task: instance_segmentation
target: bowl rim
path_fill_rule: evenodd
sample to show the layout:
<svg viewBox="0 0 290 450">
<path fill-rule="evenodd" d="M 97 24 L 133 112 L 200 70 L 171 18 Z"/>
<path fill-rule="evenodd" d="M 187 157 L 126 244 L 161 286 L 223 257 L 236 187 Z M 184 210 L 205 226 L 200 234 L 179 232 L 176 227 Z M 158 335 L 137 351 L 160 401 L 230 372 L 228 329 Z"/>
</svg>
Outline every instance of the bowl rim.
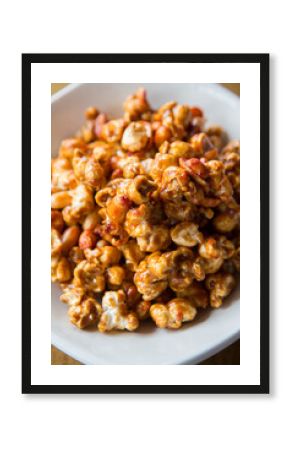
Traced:
<svg viewBox="0 0 290 450">
<path fill-rule="evenodd" d="M 133 83 L 126 83 L 70 83 L 66 86 L 63 87 L 58 91 L 51 95 L 51 104 L 52 104 L 58 101 L 68 94 L 86 84 L 88 85 L 97 84 L 95 85 L 102 84 L 134 84 Z M 214 85 L 216 89 L 225 94 L 235 102 L 240 102 L 240 97 L 232 91 L 227 88 L 219 83 L 134 83 L 139 85 L 148 84 L 171 84 L 184 85 L 201 84 Z"/>
<path fill-rule="evenodd" d="M 209 349 L 204 351 L 193 357 L 184 359 L 183 358 L 173 363 L 163 364 L 166 365 L 196 365 L 203 361 L 207 359 L 226 348 L 235 342 L 240 338 L 240 329 L 231 335 L 220 341 Z M 72 347 L 68 349 L 63 339 L 59 336 L 55 332 L 51 331 L 51 344 L 59 350 L 76 360 L 78 362 L 84 365 L 104 365 L 93 362 L 88 359 L 84 357 L 80 358 L 78 353 L 74 351 Z M 133 365 L 131 364 L 116 364 L 119 365 Z M 160 365 L 158 364 L 149 364 L 149 363 L 145 365 Z M 115 365 L 113 362 L 110 366 L 111 365 Z"/>
<path fill-rule="evenodd" d="M 237 341 L 240 337 L 240 327 L 231 333 L 230 333 L 211 347 L 202 351 L 195 356 L 187 358 L 182 358 L 166 365 L 193 365 L 198 364 L 208 358 L 209 358 Z M 98 363 L 90 361 L 87 357 L 80 357 L 78 353 L 74 351 L 73 346 L 66 347 L 66 339 L 64 339 L 57 333 L 56 333 L 51 326 L 51 343 L 52 345 L 82 364 L 89 365 L 99 365 Z M 71 83 L 65 86 L 55 93 L 51 95 L 51 104 L 54 104 L 63 99 L 63 98 L 84 85 L 103 84 L 137 84 L 128 82 L 129 83 Z M 236 103 L 240 103 L 240 97 L 236 94 L 225 87 L 218 83 L 167 83 L 171 84 L 183 85 L 188 84 L 203 84 L 214 85 L 214 89 L 227 96 L 227 98 Z M 166 83 L 137 83 L 140 84 L 168 84 Z M 131 364 L 122 364 L 126 366 Z"/>
</svg>

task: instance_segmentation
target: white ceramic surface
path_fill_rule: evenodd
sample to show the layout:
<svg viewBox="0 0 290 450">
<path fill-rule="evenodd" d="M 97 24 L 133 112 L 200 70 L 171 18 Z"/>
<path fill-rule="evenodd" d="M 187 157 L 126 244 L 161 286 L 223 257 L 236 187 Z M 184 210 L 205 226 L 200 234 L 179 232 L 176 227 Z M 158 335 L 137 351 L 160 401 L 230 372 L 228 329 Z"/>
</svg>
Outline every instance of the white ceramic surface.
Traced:
<svg viewBox="0 0 290 450">
<path fill-rule="evenodd" d="M 52 344 L 72 357 L 85 364 L 196 364 L 216 353 L 238 339 L 240 328 L 240 312 L 239 289 L 236 290 L 220 309 L 202 313 L 193 323 L 186 324 L 179 330 L 171 330 L 157 329 L 149 324 L 143 324 L 136 333 L 118 332 L 102 334 L 93 330 L 80 330 L 70 324 L 66 313 L 67 307 L 59 301 L 60 290 L 56 285 L 52 285 L 52 303 L 51 307 L 52 331 Z M 52 155 L 56 155 L 61 140 L 74 134 L 83 122 L 83 111 L 87 106 L 94 105 L 113 116 L 119 116 L 122 112 L 121 106 L 126 96 L 135 91 L 141 85 L 133 84 L 82 84 L 69 86 L 52 97 Z M 155 107 L 170 100 L 199 106 L 204 109 L 208 124 L 220 124 L 225 128 L 232 139 L 239 139 L 239 97 L 216 84 L 142 84 L 147 90 L 150 103 Z"/>
</svg>

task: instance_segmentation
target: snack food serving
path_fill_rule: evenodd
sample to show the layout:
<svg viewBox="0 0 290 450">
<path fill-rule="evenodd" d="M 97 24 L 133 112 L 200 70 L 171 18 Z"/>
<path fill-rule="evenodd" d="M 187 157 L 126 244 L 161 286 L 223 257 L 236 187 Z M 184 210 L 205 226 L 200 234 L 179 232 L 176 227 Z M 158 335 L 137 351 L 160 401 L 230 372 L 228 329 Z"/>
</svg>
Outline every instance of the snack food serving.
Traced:
<svg viewBox="0 0 290 450">
<path fill-rule="evenodd" d="M 145 90 L 141 89 L 125 100 L 123 117 L 112 120 L 92 106 L 85 111 L 86 122 L 77 134 L 61 143 L 58 157 L 52 160 L 51 235 L 51 274 L 53 282 L 58 282 L 63 290 L 60 299 L 68 305 L 68 314 L 72 323 L 80 328 L 95 326 L 102 332 L 113 330 L 136 330 L 143 320 L 150 319 L 160 328 L 180 328 L 184 322 L 193 321 L 201 309 L 219 308 L 238 282 L 239 262 L 239 230 L 240 150 L 239 141 L 228 142 L 225 131 L 216 125 L 206 129 L 203 111 L 195 106 L 180 105 L 172 100 L 155 110 L 149 105 Z"/>
</svg>

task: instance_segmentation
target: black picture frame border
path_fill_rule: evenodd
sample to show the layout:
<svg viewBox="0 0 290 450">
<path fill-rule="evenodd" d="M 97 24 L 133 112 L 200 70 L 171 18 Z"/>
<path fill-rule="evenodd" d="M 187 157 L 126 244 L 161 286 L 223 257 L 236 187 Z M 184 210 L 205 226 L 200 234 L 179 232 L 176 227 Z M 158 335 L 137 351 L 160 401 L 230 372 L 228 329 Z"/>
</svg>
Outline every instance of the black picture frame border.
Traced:
<svg viewBox="0 0 290 450">
<path fill-rule="evenodd" d="M 270 376 L 269 371 L 269 269 L 269 121 L 269 66 L 270 54 L 264 53 L 180 54 L 53 54 L 31 53 L 22 55 L 22 393 L 45 394 L 214 394 L 248 394 L 269 393 Z M 119 385 L 31 385 L 31 378 L 31 67 L 33 63 L 172 63 L 249 63 L 260 64 L 260 245 L 261 270 L 260 275 L 260 385 L 255 385 L 154 385 L 133 385 L 129 386 Z"/>
</svg>

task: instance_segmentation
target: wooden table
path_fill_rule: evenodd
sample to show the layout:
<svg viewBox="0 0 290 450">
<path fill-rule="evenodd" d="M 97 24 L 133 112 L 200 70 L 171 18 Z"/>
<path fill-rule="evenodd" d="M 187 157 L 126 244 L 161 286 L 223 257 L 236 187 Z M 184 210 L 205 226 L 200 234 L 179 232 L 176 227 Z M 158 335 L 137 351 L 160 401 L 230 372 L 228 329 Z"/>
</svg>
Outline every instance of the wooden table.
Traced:
<svg viewBox="0 0 290 450">
<path fill-rule="evenodd" d="M 240 341 L 238 341 L 233 344 L 217 354 L 212 357 L 201 363 L 203 365 L 240 365 Z M 51 346 L 51 365 L 79 365 L 82 364 L 59 350 L 53 346 Z M 223 83 L 223 85 L 238 95 L 240 94 L 240 85 L 233 83 Z M 51 85 L 51 93 L 53 94 L 67 85 L 67 83 L 55 83 Z"/>
</svg>

